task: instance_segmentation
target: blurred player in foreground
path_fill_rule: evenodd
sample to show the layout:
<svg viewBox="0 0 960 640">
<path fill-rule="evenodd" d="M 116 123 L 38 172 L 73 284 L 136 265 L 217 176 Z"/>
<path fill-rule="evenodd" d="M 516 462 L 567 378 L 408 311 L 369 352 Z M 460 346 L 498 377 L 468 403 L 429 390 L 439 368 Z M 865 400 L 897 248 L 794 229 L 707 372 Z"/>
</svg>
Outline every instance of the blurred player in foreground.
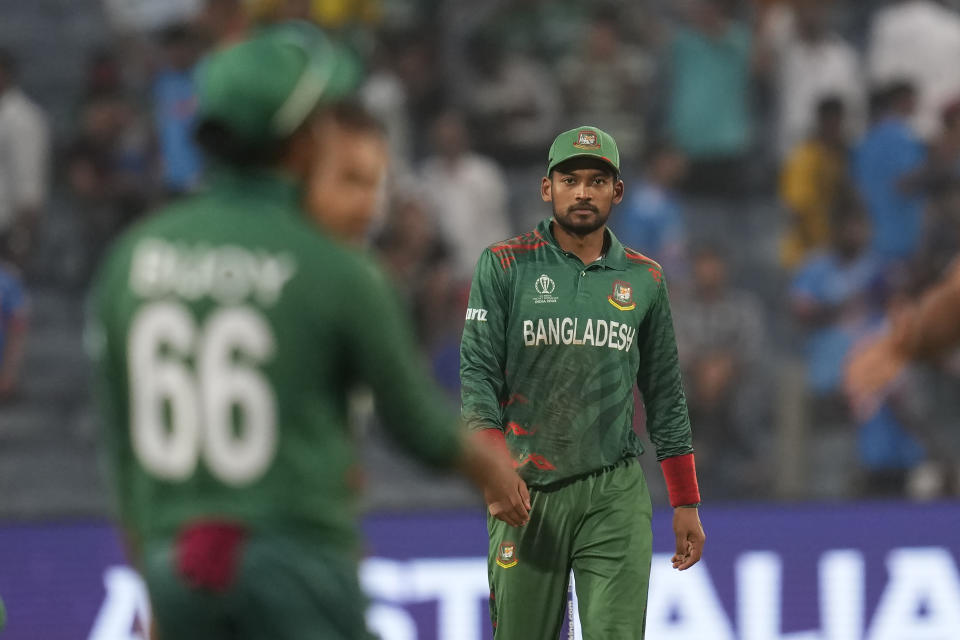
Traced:
<svg viewBox="0 0 960 640">
<path fill-rule="evenodd" d="M 386 134 L 380 123 L 368 112 L 358 105 L 344 102 L 333 107 L 330 116 L 330 124 L 325 133 L 325 152 L 319 167 L 312 176 L 306 194 L 307 207 L 313 217 L 331 234 L 339 239 L 355 246 L 364 246 L 370 228 L 384 194 L 384 183 L 389 157 Z"/>
<path fill-rule="evenodd" d="M 612 207 L 623 198 L 618 149 L 612 137 L 592 126 L 561 133 L 552 144 L 540 195 L 553 206 L 553 216 L 525 235 L 490 246 L 481 254 L 472 283 L 461 349 L 462 404 L 465 421 L 512 457 L 530 488 L 532 510 L 525 528 L 488 518 L 490 607 L 497 640 L 556 640 L 563 618 L 570 570 L 574 573 L 584 639 L 643 638 L 652 547 L 651 506 L 647 485 L 637 457 L 644 450 L 632 427 L 635 383 L 643 395 L 649 432 L 662 465 L 674 511 L 673 524 L 676 540 L 673 567 L 684 571 L 699 561 L 705 541 L 697 510 L 700 501 L 687 408 L 683 393 L 666 285 L 660 265 L 621 244 L 606 226 Z"/>
<path fill-rule="evenodd" d="M 208 59 L 199 73 L 199 142 L 218 164 L 208 191 L 168 207 L 119 239 L 101 268 L 92 297 L 90 344 L 98 362 L 106 455 L 132 560 L 146 577 L 159 639 L 365 639 L 364 600 L 357 580 L 358 538 L 351 470 L 356 458 L 346 422 L 347 392 L 359 382 L 373 389 L 390 434 L 413 456 L 434 467 L 460 470 L 484 489 L 492 511 L 516 526 L 527 521 L 526 488 L 507 460 L 477 440 L 467 440 L 419 365 L 411 334 L 381 273 L 359 254 L 328 239 L 302 207 L 306 185 L 318 169 L 334 119 L 326 105 L 347 93 L 358 78 L 352 58 L 310 26 L 296 24 L 273 27 Z"/>
<path fill-rule="evenodd" d="M 903 310 L 890 320 L 890 329 L 857 349 L 849 362 L 846 377 L 846 389 L 855 407 L 862 411 L 868 411 L 876 396 L 892 383 L 911 361 L 932 358 L 960 345 L 960 261 L 957 261 L 943 280 L 931 289 L 915 304 Z"/>
</svg>

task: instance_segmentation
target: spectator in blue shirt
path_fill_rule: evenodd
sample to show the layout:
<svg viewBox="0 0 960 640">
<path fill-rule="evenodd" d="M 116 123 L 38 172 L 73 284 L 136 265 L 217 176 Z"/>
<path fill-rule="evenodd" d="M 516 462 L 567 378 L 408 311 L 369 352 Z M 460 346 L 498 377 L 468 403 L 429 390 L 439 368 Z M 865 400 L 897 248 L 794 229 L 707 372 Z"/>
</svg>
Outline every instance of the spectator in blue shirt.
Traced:
<svg viewBox="0 0 960 640">
<path fill-rule="evenodd" d="M 8 401 L 15 395 L 19 381 L 19 372 L 23 356 L 27 325 L 27 308 L 25 292 L 18 271 L 9 260 L 11 256 L 8 237 L 0 237 L 0 403 Z"/>
<path fill-rule="evenodd" d="M 892 390 L 884 396 L 876 411 L 868 415 L 850 416 L 841 395 L 842 376 L 846 360 L 855 344 L 882 326 L 885 311 L 883 303 L 897 270 L 887 267 L 868 250 L 869 232 L 866 219 L 855 206 L 840 212 L 834 221 L 834 236 L 831 249 L 810 258 L 798 271 L 791 290 L 791 302 L 795 316 L 809 327 L 808 344 L 808 387 L 818 410 L 817 419 L 848 421 L 851 417 L 857 428 L 857 449 L 863 480 L 863 492 L 871 495 L 902 494 L 908 472 L 925 459 L 924 447 L 908 428 L 913 423 L 911 407 L 907 401 L 917 393 L 906 388 Z M 829 409 L 842 409 L 842 416 L 829 413 Z"/>
<path fill-rule="evenodd" d="M 884 261 L 899 261 L 908 259 L 915 254 L 922 237 L 924 201 L 919 185 L 926 154 L 923 143 L 910 127 L 909 120 L 916 107 L 916 91 L 908 82 L 896 82 L 884 91 L 881 98 L 880 114 L 854 153 L 854 178 L 865 203 L 873 228 L 872 251 Z"/>
<path fill-rule="evenodd" d="M 674 145 L 659 141 L 648 148 L 644 161 L 643 173 L 637 186 L 628 190 L 628 195 L 616 216 L 612 217 L 612 227 L 618 238 L 623 244 L 643 253 L 660 263 L 675 283 L 684 278 L 688 270 L 686 262 L 687 252 L 687 235 L 682 204 L 674 190 L 685 174 L 687 165 L 684 155 Z"/>
<path fill-rule="evenodd" d="M 731 17 L 733 3 L 728 0 L 695 0 L 685 26 L 679 28 L 669 50 L 670 62 L 671 94 L 669 108 L 669 129 L 671 137 L 691 160 L 691 169 L 684 187 L 687 192 L 711 196 L 740 196 L 745 188 L 743 167 L 750 142 L 750 87 L 752 68 L 752 41 L 749 28 Z"/>
<path fill-rule="evenodd" d="M 910 472 L 927 459 L 928 455 L 926 444 L 913 433 L 911 427 L 919 422 L 914 415 L 918 412 L 913 406 L 920 388 L 907 376 L 895 388 L 885 392 L 884 401 L 872 415 L 858 420 L 857 449 L 862 475 L 860 493 L 867 496 L 902 496 L 905 492 Z"/>
<path fill-rule="evenodd" d="M 814 254 L 798 268 L 790 293 L 792 312 L 808 330 L 807 351 L 808 360 L 807 379 L 809 388 L 815 395 L 823 396 L 839 393 L 844 361 L 848 352 L 865 327 L 872 325 L 881 314 L 878 293 L 882 289 L 883 275 L 882 264 L 868 250 L 870 235 L 868 221 L 854 204 L 834 213 L 831 248 Z"/>
<path fill-rule="evenodd" d="M 931 486 L 924 489 L 911 479 L 914 470 L 919 470 L 925 461 L 927 472 L 942 473 L 936 462 L 948 465 L 951 448 L 925 414 L 931 399 L 914 371 L 907 369 L 895 382 L 879 392 L 874 408 L 865 413 L 865 407 L 859 407 L 854 416 L 857 423 L 857 450 L 861 471 L 858 490 L 862 495 L 875 497 L 892 496 L 930 497 L 944 487 Z M 879 318 L 862 333 L 862 338 L 874 336 L 880 331 L 889 331 L 888 318 L 897 317 L 910 302 L 909 295 L 916 291 L 915 278 L 899 278 L 900 282 L 893 282 L 886 308 L 886 317 Z"/>
<path fill-rule="evenodd" d="M 193 74 L 199 51 L 197 38 L 187 27 L 180 25 L 171 27 L 164 32 L 161 39 L 165 54 L 166 66 L 156 75 L 153 86 L 154 113 L 162 162 L 163 184 L 169 194 L 176 195 L 191 191 L 198 186 L 202 167 L 202 155 L 192 139 L 197 105 Z"/>
</svg>

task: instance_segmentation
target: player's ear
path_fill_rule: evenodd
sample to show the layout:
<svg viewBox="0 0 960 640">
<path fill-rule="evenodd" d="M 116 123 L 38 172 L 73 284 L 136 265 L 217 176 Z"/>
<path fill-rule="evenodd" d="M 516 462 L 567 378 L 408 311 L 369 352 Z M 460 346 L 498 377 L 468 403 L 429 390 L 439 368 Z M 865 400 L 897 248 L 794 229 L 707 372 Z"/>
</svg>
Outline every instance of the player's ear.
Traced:
<svg viewBox="0 0 960 640">
<path fill-rule="evenodd" d="M 618 204 L 622 201 L 624 193 L 624 182 L 618 178 L 614 184 L 614 194 L 613 203 Z"/>
<path fill-rule="evenodd" d="M 542 177 L 541 190 L 541 196 L 543 201 L 548 202 L 552 202 L 552 184 L 551 180 L 549 176 Z"/>
</svg>

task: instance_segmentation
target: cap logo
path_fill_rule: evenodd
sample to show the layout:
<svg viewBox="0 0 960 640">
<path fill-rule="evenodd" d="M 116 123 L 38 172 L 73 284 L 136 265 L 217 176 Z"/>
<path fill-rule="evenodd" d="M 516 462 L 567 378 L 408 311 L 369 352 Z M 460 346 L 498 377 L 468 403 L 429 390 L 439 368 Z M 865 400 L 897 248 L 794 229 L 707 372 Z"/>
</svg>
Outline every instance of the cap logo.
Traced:
<svg viewBox="0 0 960 640">
<path fill-rule="evenodd" d="M 597 132 L 586 130 L 578 132 L 577 139 L 573 146 L 582 149 L 599 149 L 601 145 L 599 144 Z"/>
</svg>

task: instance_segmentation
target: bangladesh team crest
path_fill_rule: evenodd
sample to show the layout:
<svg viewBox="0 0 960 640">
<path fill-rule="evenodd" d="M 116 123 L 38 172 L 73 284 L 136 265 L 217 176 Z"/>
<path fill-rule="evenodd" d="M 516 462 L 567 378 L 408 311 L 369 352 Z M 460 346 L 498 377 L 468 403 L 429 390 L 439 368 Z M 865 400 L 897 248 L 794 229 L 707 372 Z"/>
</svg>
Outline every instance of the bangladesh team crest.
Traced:
<svg viewBox="0 0 960 640">
<path fill-rule="evenodd" d="M 496 562 L 501 568 L 510 568 L 518 564 L 518 560 L 515 543 L 511 542 L 502 542 L 499 546 Z"/>
<path fill-rule="evenodd" d="M 599 149 L 601 146 L 598 139 L 598 135 L 595 131 L 587 130 L 578 131 L 577 140 L 574 144 L 574 147 L 584 149 Z"/>
<path fill-rule="evenodd" d="M 630 283 L 618 280 L 613 283 L 613 289 L 612 294 L 607 298 L 611 305 L 622 311 L 627 311 L 635 309 L 636 304 L 632 296 L 632 287 Z"/>
</svg>

